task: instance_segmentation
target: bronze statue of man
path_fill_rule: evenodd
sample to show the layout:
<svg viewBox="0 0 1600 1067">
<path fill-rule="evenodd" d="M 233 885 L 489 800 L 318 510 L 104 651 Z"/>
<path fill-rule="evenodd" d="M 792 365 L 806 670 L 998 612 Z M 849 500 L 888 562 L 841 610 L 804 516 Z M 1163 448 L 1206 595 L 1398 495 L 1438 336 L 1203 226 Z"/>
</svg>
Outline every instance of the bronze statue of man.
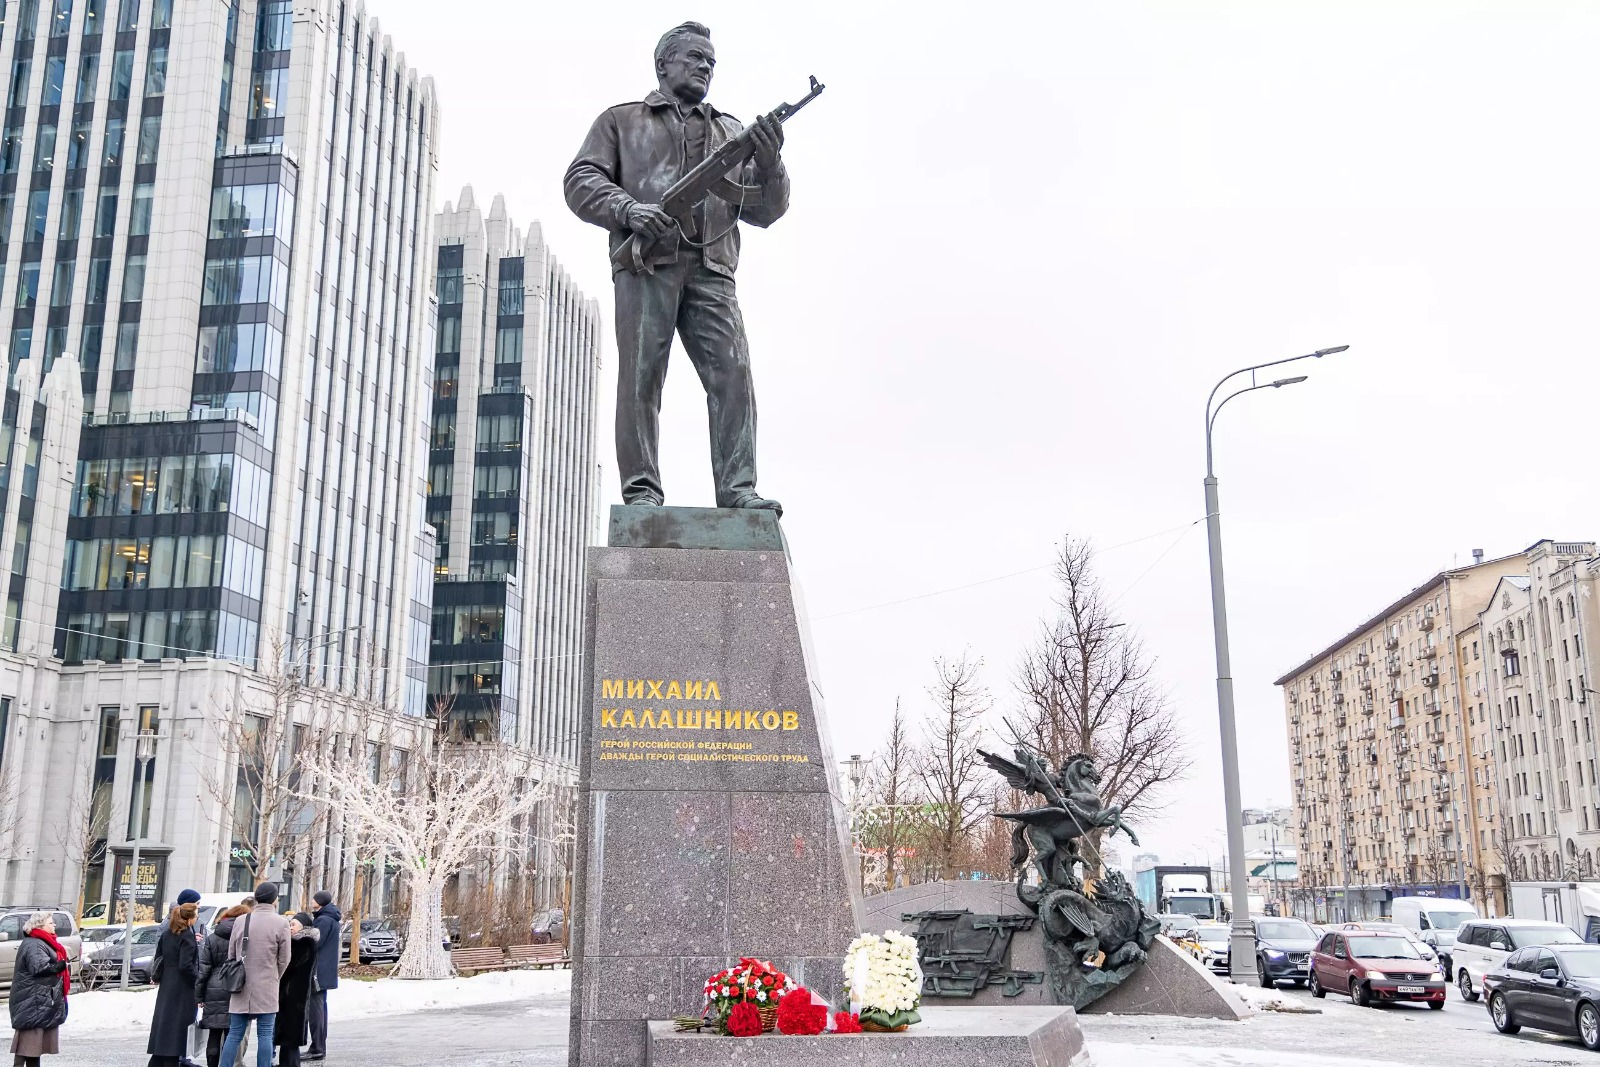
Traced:
<svg viewBox="0 0 1600 1067">
<path fill-rule="evenodd" d="M 613 256 L 632 238 L 634 249 L 647 244 L 649 256 L 614 268 L 616 335 L 619 357 L 615 444 L 624 501 L 631 505 L 661 505 L 664 499 L 658 460 L 659 415 L 663 385 L 674 332 L 679 335 L 706 391 L 717 507 L 781 511 L 781 505 L 756 493 L 756 412 L 749 353 L 734 283 L 740 244 L 738 221 L 765 227 L 784 215 L 788 205 L 789 180 L 781 158 L 782 125 L 765 115 L 751 128 L 754 156 L 730 177 L 751 188 L 750 203 L 735 203 L 712 195 L 677 219 L 660 209 L 664 193 L 680 178 L 744 129 L 740 122 L 705 102 L 716 62 L 708 28 L 689 21 L 670 30 L 658 42 L 654 58 L 659 87 L 642 101 L 612 107 L 598 117 L 565 176 L 565 199 L 578 218 L 609 230 Z"/>
</svg>

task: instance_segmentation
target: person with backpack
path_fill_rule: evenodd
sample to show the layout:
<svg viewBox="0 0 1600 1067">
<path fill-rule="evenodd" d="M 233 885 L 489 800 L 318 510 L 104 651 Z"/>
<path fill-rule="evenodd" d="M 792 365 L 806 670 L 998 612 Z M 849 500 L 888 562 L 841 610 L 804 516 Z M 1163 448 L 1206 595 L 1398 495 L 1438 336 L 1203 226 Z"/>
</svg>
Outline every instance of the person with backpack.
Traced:
<svg viewBox="0 0 1600 1067">
<path fill-rule="evenodd" d="M 231 992 L 216 975 L 229 953 L 231 936 L 237 920 L 250 912 L 254 904 L 253 897 L 222 912 L 200 947 L 195 994 L 201 1008 L 199 1027 L 207 1033 L 205 1056 L 207 1067 L 219 1067 L 224 1039 L 230 1026 L 230 1010 Z"/>
<path fill-rule="evenodd" d="M 9 995 L 9 1013 L 13 1034 L 11 1049 L 16 1067 L 40 1067 L 40 1056 L 59 1053 L 59 1028 L 67 1018 L 67 999 L 71 984 L 67 952 L 56 937 L 52 913 L 33 912 L 24 926 L 24 936 L 15 954 L 15 969 Z"/>
<path fill-rule="evenodd" d="M 279 990 L 282 977 L 290 962 L 291 948 L 289 921 L 275 911 L 278 889 L 276 883 L 264 882 L 257 886 L 253 895 L 256 903 L 250 912 L 237 921 L 230 938 L 229 953 L 217 975 L 231 990 L 236 981 L 240 987 L 231 994 L 229 1030 L 222 1049 L 221 1067 L 235 1067 L 244 1033 L 252 1019 L 256 1025 L 256 1067 L 272 1067 L 276 1015 L 279 1008 Z"/>
</svg>

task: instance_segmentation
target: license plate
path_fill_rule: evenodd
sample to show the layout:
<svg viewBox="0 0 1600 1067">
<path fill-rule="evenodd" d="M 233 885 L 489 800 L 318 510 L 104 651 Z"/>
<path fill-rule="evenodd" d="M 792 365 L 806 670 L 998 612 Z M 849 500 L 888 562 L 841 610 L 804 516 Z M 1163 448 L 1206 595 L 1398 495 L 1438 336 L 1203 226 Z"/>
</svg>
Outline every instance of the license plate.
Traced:
<svg viewBox="0 0 1600 1067">
<path fill-rule="evenodd" d="M 1401 993 L 1412 994 L 1426 993 L 1426 987 L 1417 985 L 1401 985 L 1397 987 L 1397 991 Z"/>
</svg>

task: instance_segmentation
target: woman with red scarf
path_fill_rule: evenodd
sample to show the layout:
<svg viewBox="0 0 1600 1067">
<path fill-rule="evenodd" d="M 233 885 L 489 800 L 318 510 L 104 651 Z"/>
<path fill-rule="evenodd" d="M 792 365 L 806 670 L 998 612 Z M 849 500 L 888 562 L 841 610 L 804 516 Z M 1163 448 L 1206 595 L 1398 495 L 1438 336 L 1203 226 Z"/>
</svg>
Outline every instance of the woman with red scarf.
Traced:
<svg viewBox="0 0 1600 1067">
<path fill-rule="evenodd" d="M 10 1022 L 14 1032 L 11 1047 L 15 1067 L 39 1067 L 41 1055 L 59 1053 L 59 1028 L 67 1016 L 67 998 L 71 984 L 67 952 L 55 936 L 53 916 L 48 912 L 34 912 L 24 927 L 25 936 L 17 949 L 15 971 L 9 997 Z"/>
</svg>

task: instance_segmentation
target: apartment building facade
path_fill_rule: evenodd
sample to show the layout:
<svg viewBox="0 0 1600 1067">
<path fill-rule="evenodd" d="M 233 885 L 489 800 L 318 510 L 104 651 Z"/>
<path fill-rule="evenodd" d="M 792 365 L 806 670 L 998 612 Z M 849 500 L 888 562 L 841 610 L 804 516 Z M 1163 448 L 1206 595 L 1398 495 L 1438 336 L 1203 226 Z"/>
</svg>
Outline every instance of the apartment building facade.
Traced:
<svg viewBox="0 0 1600 1067">
<path fill-rule="evenodd" d="M 1493 828 L 1493 808 L 1477 815 L 1481 790 L 1474 783 L 1467 695 L 1472 661 L 1463 659 L 1460 635 L 1474 627 L 1498 580 L 1525 567 L 1523 555 L 1485 561 L 1475 552 L 1473 564 L 1438 573 L 1278 679 L 1284 695 L 1297 826 L 1299 884 L 1292 901 L 1296 913 L 1326 922 L 1388 915 L 1394 896 L 1425 895 L 1471 898 L 1487 909 L 1493 892 L 1477 830 Z"/>
<path fill-rule="evenodd" d="M 1478 762 L 1497 785 L 1502 814 L 1492 849 L 1512 881 L 1593 881 L 1600 866 L 1600 761 L 1595 735 L 1592 642 L 1600 627 L 1600 607 L 1595 603 L 1600 567 L 1596 543 L 1542 541 L 1528 549 L 1524 570 L 1502 578 L 1479 616 L 1484 663 L 1477 713 L 1484 742 Z"/>
<path fill-rule="evenodd" d="M 0 899 L 105 900 L 135 835 L 165 887 L 237 888 L 261 861 L 292 885 L 313 880 L 348 892 L 353 874 L 337 824 L 295 856 L 251 855 L 250 800 L 231 795 L 236 771 L 219 723 L 270 706 L 275 680 L 289 672 L 328 693 L 350 693 L 402 717 L 425 709 L 435 541 L 424 520 L 427 432 L 433 397 L 432 207 L 438 115 L 432 82 L 411 69 L 360 4 L 312 0 L 9 0 L 0 34 L 0 68 L 8 77 L 0 155 L 0 303 L 10 370 L 0 451 L 26 470 L 0 533 L 13 568 L 0 668 L 0 786 L 20 799 L 0 847 Z M 159 735 L 153 759 L 137 762 L 131 737 L 142 729 Z"/>
</svg>

